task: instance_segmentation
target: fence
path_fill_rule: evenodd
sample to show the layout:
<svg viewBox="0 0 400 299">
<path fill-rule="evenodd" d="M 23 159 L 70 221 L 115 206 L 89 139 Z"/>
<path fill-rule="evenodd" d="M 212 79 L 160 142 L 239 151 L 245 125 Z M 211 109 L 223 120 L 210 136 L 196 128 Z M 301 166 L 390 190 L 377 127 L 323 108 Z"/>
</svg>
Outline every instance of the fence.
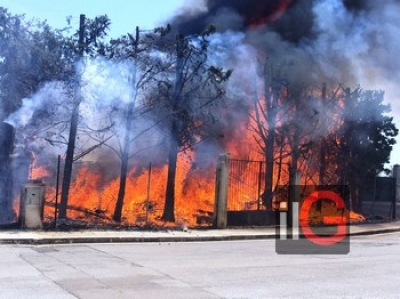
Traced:
<svg viewBox="0 0 400 299">
<path fill-rule="evenodd" d="M 230 170 L 229 175 L 228 198 L 228 211 L 232 212 L 241 211 L 266 211 L 262 201 L 265 179 L 266 163 L 262 161 L 241 160 L 231 159 L 229 163 Z M 388 177 L 375 177 L 377 178 L 366 179 L 360 189 L 359 197 L 361 209 L 361 213 L 369 220 L 391 220 L 396 218 L 396 214 L 397 206 L 400 206 L 400 201 L 396 201 L 396 178 Z M 344 195 L 347 207 L 352 206 L 350 192 L 347 191 L 348 195 Z M 279 203 L 279 195 L 275 198 Z"/>
<path fill-rule="evenodd" d="M 228 211 L 264 210 L 264 207 L 262 203 L 262 198 L 263 186 L 265 179 L 265 161 L 256 161 L 240 160 L 230 159 L 229 164 L 230 171 L 229 178 L 228 201 Z"/>
<path fill-rule="evenodd" d="M 395 198 L 396 180 L 395 178 L 387 177 L 375 177 L 377 178 L 367 179 L 360 193 L 362 213 L 367 219 L 376 220 L 390 220 L 396 218 L 396 202 Z"/>
</svg>

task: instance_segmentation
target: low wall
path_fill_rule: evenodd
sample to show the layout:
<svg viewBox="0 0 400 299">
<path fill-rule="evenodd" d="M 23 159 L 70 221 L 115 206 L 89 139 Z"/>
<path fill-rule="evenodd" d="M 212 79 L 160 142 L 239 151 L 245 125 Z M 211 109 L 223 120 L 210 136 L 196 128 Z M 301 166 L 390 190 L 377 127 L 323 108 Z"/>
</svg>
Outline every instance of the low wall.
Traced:
<svg viewBox="0 0 400 299">
<path fill-rule="evenodd" d="M 227 225 L 232 227 L 233 226 L 270 226 L 275 225 L 275 219 L 276 215 L 274 211 L 227 211 Z"/>
</svg>

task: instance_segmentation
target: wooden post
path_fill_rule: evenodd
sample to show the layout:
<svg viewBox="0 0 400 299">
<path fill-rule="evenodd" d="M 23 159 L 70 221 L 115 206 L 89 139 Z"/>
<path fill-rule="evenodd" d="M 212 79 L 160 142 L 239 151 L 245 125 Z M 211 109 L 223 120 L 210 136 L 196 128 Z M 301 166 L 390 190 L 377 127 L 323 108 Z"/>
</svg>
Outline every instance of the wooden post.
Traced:
<svg viewBox="0 0 400 299">
<path fill-rule="evenodd" d="M 56 188 L 55 201 L 54 218 L 54 228 L 58 227 L 57 226 L 57 220 L 58 204 L 59 186 L 60 167 L 61 161 L 61 155 L 58 155 L 57 162 L 56 182 Z"/>
</svg>

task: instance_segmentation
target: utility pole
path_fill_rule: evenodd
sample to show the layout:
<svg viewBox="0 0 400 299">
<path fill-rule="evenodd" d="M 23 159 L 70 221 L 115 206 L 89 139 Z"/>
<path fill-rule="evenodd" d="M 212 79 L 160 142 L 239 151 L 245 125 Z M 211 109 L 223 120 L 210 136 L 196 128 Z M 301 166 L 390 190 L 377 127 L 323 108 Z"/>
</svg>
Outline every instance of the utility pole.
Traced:
<svg viewBox="0 0 400 299">
<path fill-rule="evenodd" d="M 74 158 L 74 151 L 78 125 L 79 119 L 79 107 L 81 100 L 79 81 L 74 88 L 73 108 L 71 118 L 69 137 L 66 154 L 62 186 L 61 201 L 59 207 L 59 219 L 65 219 L 67 215 L 67 207 L 72 174 L 72 169 Z M 79 58 L 81 59 L 83 56 L 85 47 L 84 43 L 85 35 L 85 15 L 81 13 L 80 17 L 79 38 Z"/>
</svg>

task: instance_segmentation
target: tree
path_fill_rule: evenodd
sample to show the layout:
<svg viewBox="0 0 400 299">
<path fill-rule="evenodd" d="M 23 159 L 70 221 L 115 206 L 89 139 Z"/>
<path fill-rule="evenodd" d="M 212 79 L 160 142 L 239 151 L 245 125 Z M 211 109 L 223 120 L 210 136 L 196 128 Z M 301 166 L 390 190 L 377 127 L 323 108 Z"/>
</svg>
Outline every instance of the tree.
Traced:
<svg viewBox="0 0 400 299">
<path fill-rule="evenodd" d="M 175 204 L 175 182 L 178 153 L 186 149 L 190 149 L 204 137 L 206 124 L 214 121 L 210 106 L 224 96 L 223 84 L 229 77 L 232 71 L 219 68 L 208 64 L 207 58 L 208 44 L 207 38 L 212 32 L 212 26 L 209 30 L 200 35 L 188 36 L 176 35 L 176 39 L 172 43 L 174 47 L 172 57 L 174 61 L 174 74 L 163 73 L 159 78 L 160 100 L 163 106 L 158 111 L 159 115 L 167 118 L 162 123 L 168 130 L 169 137 L 167 146 L 168 156 L 168 167 L 166 193 L 164 208 L 161 219 L 170 222 L 175 222 L 174 208 Z"/>
<path fill-rule="evenodd" d="M 66 62 L 63 50 L 61 46 L 63 39 L 62 33 L 51 28 L 44 22 L 28 21 L 21 15 L 12 15 L 4 8 L 0 7 L 0 122 L 5 120 L 18 128 L 27 125 L 26 117 L 12 117 L 26 102 L 29 106 L 32 101 L 31 96 L 43 87 L 49 81 L 62 79 L 64 75 L 64 67 Z M 16 142 L 19 146 L 15 148 L 13 160 L 13 175 L 10 167 L 7 171 L 7 180 L 0 180 L 6 184 L 9 191 L 14 184 L 13 193 L 6 200 L 10 206 L 22 183 L 26 182 L 29 176 L 29 170 L 32 160 L 33 145 L 32 140 L 33 136 L 21 130 L 16 130 Z M 7 136 L 8 142 L 13 142 L 15 136 Z M 0 168 L 6 167 L 8 163 L 0 163 Z M 33 109 L 30 109 L 29 113 L 33 113 Z M 11 143 L 10 148 L 15 146 Z"/>
<path fill-rule="evenodd" d="M 67 146 L 61 195 L 61 199 L 59 207 L 59 218 L 65 219 L 67 215 L 67 208 L 69 192 L 72 174 L 72 167 L 74 160 L 75 140 L 76 140 L 79 118 L 79 106 L 81 101 L 80 88 L 80 76 L 79 71 L 76 71 L 74 75 L 76 80 L 73 89 L 73 99 L 69 134 Z M 69 44 L 70 48 L 75 55 L 76 63 L 83 58 L 85 52 L 90 55 L 96 54 L 96 48 L 102 49 L 103 44 L 98 43 L 98 39 L 106 36 L 106 31 L 110 23 L 107 16 L 97 17 L 93 20 L 86 20 L 84 15 L 80 15 L 80 27 L 78 33 L 78 43 L 71 38 Z"/>
<path fill-rule="evenodd" d="M 272 201 L 276 187 L 273 180 L 274 172 L 277 173 L 276 184 L 279 184 L 283 170 L 284 162 L 290 163 L 291 169 L 297 169 L 300 160 L 309 152 L 312 138 L 312 127 L 315 122 L 315 114 L 313 107 L 312 87 L 298 78 L 294 78 L 287 75 L 285 71 L 290 72 L 290 66 L 283 64 L 278 66 L 268 63 L 264 65 L 264 92 L 263 97 L 258 98 L 255 102 L 255 113 L 253 119 L 255 125 L 253 129 L 257 137 L 258 144 L 265 158 L 266 166 L 266 171 L 264 189 L 262 196 L 262 200 L 265 207 L 269 209 L 272 207 Z"/>
<path fill-rule="evenodd" d="M 23 16 L 19 15 L 12 15 L 4 8 L 0 7 L 0 37 L 1 41 L 0 46 L 0 120 L 3 120 L 12 113 L 21 107 L 23 99 L 29 97 L 42 87 L 45 83 L 49 81 L 62 79 L 64 75 L 65 62 L 62 44 L 63 38 L 61 32 L 53 30 L 44 22 L 38 23 L 31 21 L 27 22 Z"/>
<path fill-rule="evenodd" d="M 266 171 L 264 189 L 262 196 L 263 205 L 268 208 L 272 208 L 273 188 L 274 156 L 274 152 L 277 120 L 278 115 L 280 91 L 282 87 L 283 79 L 275 76 L 272 65 L 265 63 L 263 77 L 264 75 L 264 96 L 261 101 L 257 100 L 255 103 L 255 117 L 256 127 L 255 129 L 256 133 L 260 138 L 259 144 L 265 156 L 266 166 Z"/>
<path fill-rule="evenodd" d="M 131 63 L 132 70 L 129 76 L 130 93 L 127 105 L 123 105 L 117 110 L 122 110 L 122 114 L 121 121 L 124 122 L 124 128 L 123 137 L 116 131 L 114 135 L 119 139 L 119 150 L 114 147 L 110 146 L 117 155 L 121 162 L 118 195 L 112 219 L 117 222 L 121 221 L 122 212 L 125 194 L 129 160 L 136 154 L 131 152 L 132 143 L 143 134 L 152 129 L 155 125 L 151 125 L 134 134 L 132 128 L 139 116 L 143 116 L 144 114 L 149 112 L 151 105 L 145 95 L 143 95 L 145 89 L 151 89 L 150 85 L 154 82 L 153 78 L 166 67 L 160 61 L 151 58 L 151 52 L 156 36 L 149 33 L 141 38 L 139 27 L 136 27 L 135 36 L 129 34 L 116 40 L 112 40 L 107 51 L 103 53 L 117 63 L 124 64 Z M 161 32 L 161 36 L 167 33 L 168 29 L 157 28 L 154 33 Z"/>
<path fill-rule="evenodd" d="M 353 90 L 347 87 L 344 91 L 344 100 L 342 113 L 343 123 L 338 133 L 337 147 L 338 151 L 337 155 L 338 173 L 340 179 L 339 184 L 349 184 L 351 190 L 352 208 L 358 211 L 360 202 L 359 195 L 360 189 L 366 178 L 372 178 L 383 171 L 389 171 L 385 168 L 385 164 L 389 162 L 391 152 L 395 143 L 395 138 L 398 134 L 398 130 L 393 122 L 393 118 L 387 115 L 391 110 L 391 106 L 384 103 L 384 92 L 375 90 L 362 90 L 360 87 Z"/>
</svg>

